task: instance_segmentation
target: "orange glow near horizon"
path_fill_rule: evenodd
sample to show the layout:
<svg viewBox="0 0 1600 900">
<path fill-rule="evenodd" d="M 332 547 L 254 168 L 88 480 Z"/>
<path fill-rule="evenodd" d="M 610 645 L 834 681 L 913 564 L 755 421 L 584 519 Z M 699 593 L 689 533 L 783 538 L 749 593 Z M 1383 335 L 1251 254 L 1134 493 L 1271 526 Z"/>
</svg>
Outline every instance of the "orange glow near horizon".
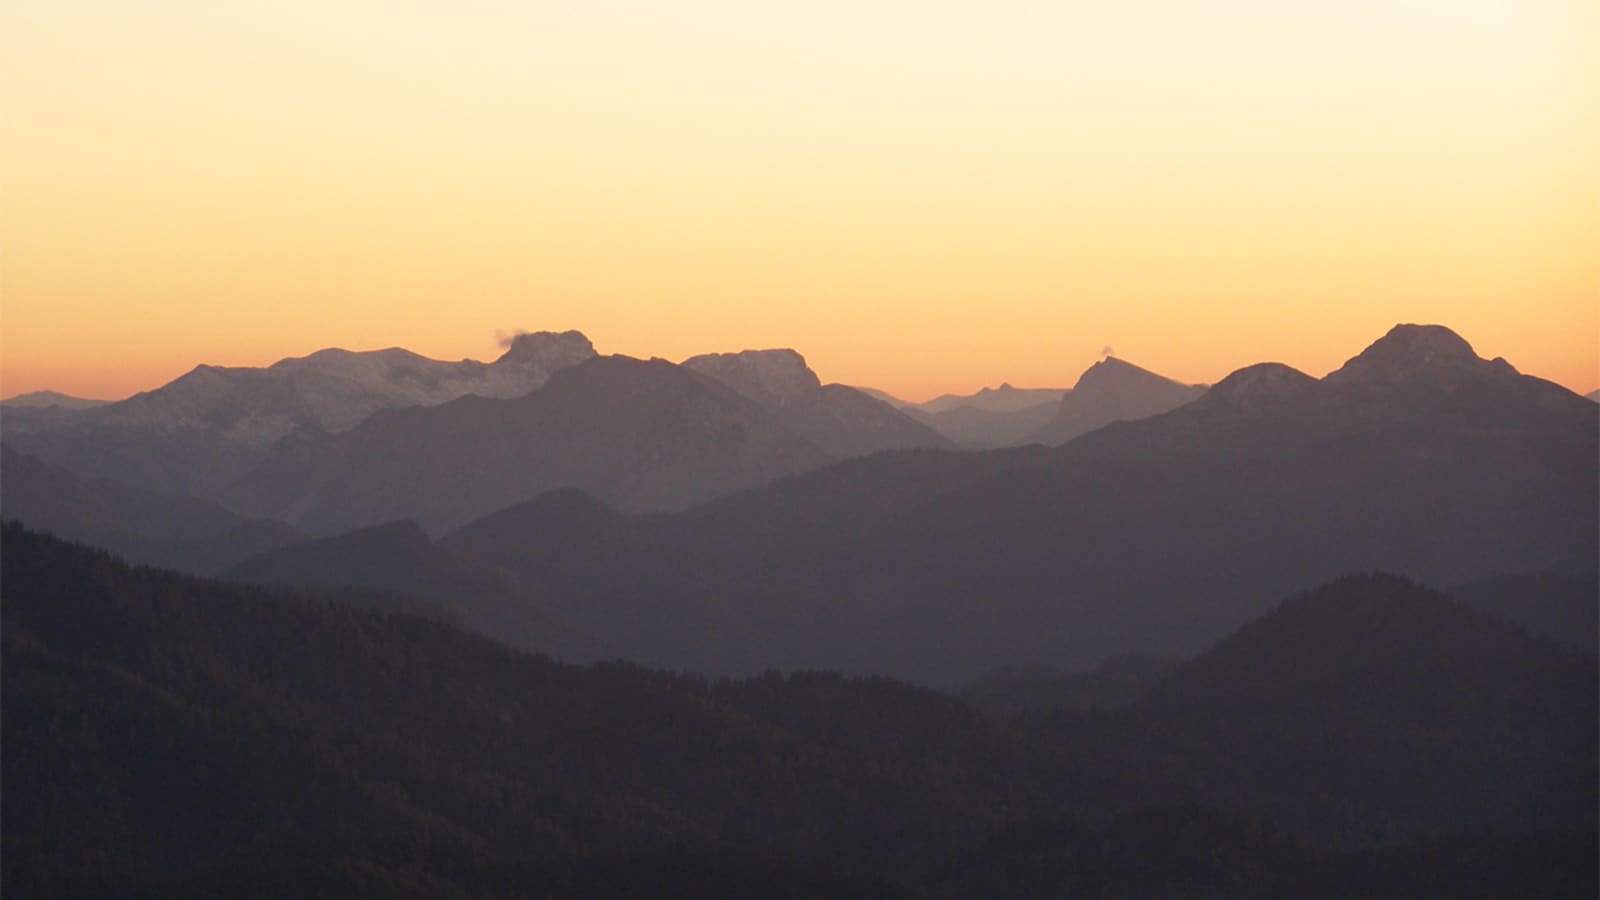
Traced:
<svg viewBox="0 0 1600 900">
<path fill-rule="evenodd" d="M 0 396 L 45 389 L 112 399 L 157 386 L 200 363 L 258 366 L 325 347 L 405 347 L 436 359 L 494 358 L 496 331 L 582 329 L 602 352 L 681 359 L 694 353 L 778 346 L 798 348 L 824 380 L 872 386 L 912 400 L 999 384 L 1067 387 L 1109 344 L 1121 358 L 1186 382 L 1213 382 L 1241 366 L 1271 358 L 1321 376 L 1402 321 L 1447 324 L 1486 355 L 1585 393 L 1600 384 L 1600 11 L 1579 0 L 1451 0 L 1024 2 L 594 2 L 553 9 L 507 0 L 250 4 L 14 0 L 0 9 Z"/>
</svg>

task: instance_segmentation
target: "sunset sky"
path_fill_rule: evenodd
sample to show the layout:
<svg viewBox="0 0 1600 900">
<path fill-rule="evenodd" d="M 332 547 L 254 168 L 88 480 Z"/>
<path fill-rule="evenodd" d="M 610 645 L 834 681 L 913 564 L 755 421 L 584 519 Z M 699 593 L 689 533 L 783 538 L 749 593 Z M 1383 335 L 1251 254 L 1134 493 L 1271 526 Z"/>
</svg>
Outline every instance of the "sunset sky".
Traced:
<svg viewBox="0 0 1600 900">
<path fill-rule="evenodd" d="M 1109 345 L 1123 358 L 1185 381 L 1213 382 L 1238 366 L 1272 358 L 1321 376 L 1400 321 L 1448 324 L 1485 354 L 1584 392 L 1600 386 L 1600 8 L 1593 0 L 1259 0 L 1051 2 L 533 2 L 8 0 L 0 9 L 0 395 L 46 388 L 111 399 L 156 386 L 199 364 L 260 365 L 327 346 L 408 348 L 436 358 L 495 358 L 497 331 L 580 328 L 605 352 L 678 359 L 699 352 L 793 345 L 826 380 L 877 386 L 910 399 L 998 384 L 1066 386 Z"/>
</svg>

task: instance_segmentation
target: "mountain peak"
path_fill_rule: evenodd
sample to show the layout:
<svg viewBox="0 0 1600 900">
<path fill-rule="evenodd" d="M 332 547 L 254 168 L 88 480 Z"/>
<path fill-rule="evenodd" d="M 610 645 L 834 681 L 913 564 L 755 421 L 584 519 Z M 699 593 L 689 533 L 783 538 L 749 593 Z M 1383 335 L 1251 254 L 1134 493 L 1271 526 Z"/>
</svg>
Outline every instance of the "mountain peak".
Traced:
<svg viewBox="0 0 1600 900">
<path fill-rule="evenodd" d="M 808 366 L 803 356 L 793 349 L 778 348 L 761 350 L 746 350 L 735 353 L 715 353 L 698 355 L 683 361 L 682 366 L 710 377 L 748 398 L 769 406 L 781 406 L 798 395 L 821 386 L 820 379 Z"/>
<path fill-rule="evenodd" d="M 1117 358 L 1108 356 L 1092 365 L 1082 374 L 1073 388 L 1074 392 L 1086 390 L 1108 390 L 1115 391 L 1141 387 L 1152 384 L 1176 385 L 1180 383 Z"/>
<path fill-rule="evenodd" d="M 1 401 L 0 404 L 8 407 L 22 408 L 26 407 L 37 408 L 59 407 L 74 410 L 91 408 L 108 404 L 110 401 L 77 397 L 50 390 L 41 390 L 14 396 Z"/>
<path fill-rule="evenodd" d="M 1257 409 L 1304 397 L 1314 390 L 1318 383 L 1316 379 L 1287 365 L 1269 362 L 1249 366 L 1235 371 L 1213 386 L 1200 400 L 1208 406 L 1226 405 L 1238 409 Z"/>
<path fill-rule="evenodd" d="M 520 333 L 511 339 L 506 351 L 496 362 L 501 363 L 509 362 L 536 366 L 549 372 L 581 362 L 596 355 L 593 345 L 583 333 L 574 330 L 559 333 L 546 331 Z"/>
<path fill-rule="evenodd" d="M 1478 356 L 1469 343 L 1446 327 L 1438 325 L 1399 324 L 1338 370 L 1328 375 L 1326 381 L 1337 384 L 1372 382 L 1390 382 L 1408 379 L 1420 374 L 1472 370 L 1492 370 L 1505 374 L 1517 373 L 1503 358 L 1489 361 Z"/>
</svg>

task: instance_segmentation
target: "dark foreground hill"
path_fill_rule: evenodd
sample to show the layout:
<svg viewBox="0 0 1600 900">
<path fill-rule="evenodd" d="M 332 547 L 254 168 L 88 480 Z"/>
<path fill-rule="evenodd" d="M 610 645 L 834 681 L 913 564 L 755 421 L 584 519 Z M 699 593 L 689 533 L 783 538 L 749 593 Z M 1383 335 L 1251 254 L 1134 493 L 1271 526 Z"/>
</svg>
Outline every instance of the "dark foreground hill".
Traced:
<svg viewBox="0 0 1600 900">
<path fill-rule="evenodd" d="M 1375 601 L 1407 625 L 1344 668 L 1314 667 L 1309 696 L 1276 697 L 1270 710 L 1292 725 L 1340 694 L 1340 678 L 1364 695 L 1369 674 L 1418 670 L 1396 658 L 1481 656 L 1499 668 L 1500 687 L 1470 678 L 1431 712 L 1424 691 L 1401 706 L 1429 729 L 1454 720 L 1462 755 L 1447 755 L 1432 783 L 1449 785 L 1457 801 L 1424 818 L 1384 799 L 1391 773 L 1423 766 L 1405 724 L 1379 714 L 1348 742 L 1389 749 L 1357 755 L 1373 768 L 1344 782 L 1348 802 L 1326 803 L 1323 779 L 1310 790 L 1256 775 L 1263 757 L 1217 735 L 1238 695 L 1254 697 L 1261 634 L 1297 637 L 1303 602 L 1171 676 L 1204 728 L 1154 702 L 1120 713 L 988 719 L 954 699 L 889 681 L 813 673 L 714 681 L 621 665 L 563 666 L 422 619 L 357 610 L 328 595 L 247 588 L 129 567 L 106 555 L 7 525 L 2 535 L 3 892 L 7 896 L 141 897 L 856 896 L 1593 896 L 1593 758 L 1594 708 L 1564 700 L 1595 685 L 1594 664 L 1405 589 Z M 1511 796 L 1530 781 L 1484 782 L 1538 764 L 1548 780 L 1583 769 L 1564 793 Z M 1453 718 L 1480 700 L 1490 716 L 1524 703 L 1543 710 L 1511 741 L 1501 722 Z M 1538 831 L 1511 835 L 1519 802 L 1547 803 Z M 1363 613 L 1331 633 L 1383 631 L 1383 618 Z M 1409 645 L 1414 636 L 1467 637 L 1463 650 Z M 1451 769 L 1461 759 L 1494 758 L 1503 770 Z M 1311 604 L 1317 626 L 1346 603 Z"/>
</svg>

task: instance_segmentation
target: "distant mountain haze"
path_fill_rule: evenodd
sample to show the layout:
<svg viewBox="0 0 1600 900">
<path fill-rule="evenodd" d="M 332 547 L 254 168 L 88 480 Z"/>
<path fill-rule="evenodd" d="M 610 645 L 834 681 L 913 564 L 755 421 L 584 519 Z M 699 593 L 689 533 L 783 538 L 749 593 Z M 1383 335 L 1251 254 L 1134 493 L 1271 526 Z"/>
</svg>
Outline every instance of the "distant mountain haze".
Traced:
<svg viewBox="0 0 1600 900">
<path fill-rule="evenodd" d="M 974 405 L 961 405 L 935 412 L 913 407 L 905 409 L 907 414 L 934 429 L 959 446 L 968 449 L 989 449 L 1016 445 L 1026 441 L 1057 416 L 1060 406 L 1060 400 L 1053 400 L 1011 411 L 998 411 Z"/>
<path fill-rule="evenodd" d="M 909 416 L 933 429 L 953 444 L 964 449 L 989 449 L 1017 444 L 1037 431 L 1054 416 L 1066 389 L 1020 389 L 1003 382 L 998 388 L 984 388 L 971 395 L 945 394 L 921 404 L 908 403 L 883 392 L 865 388 L 857 389 L 903 411 Z"/>
<path fill-rule="evenodd" d="M 85 478 L 0 443 L 0 515 L 58 536 L 110 549 L 132 561 L 198 574 L 212 574 L 247 557 L 301 541 L 305 536 L 297 529 L 279 522 L 247 519 L 202 499 L 156 493 L 103 478 Z"/>
<path fill-rule="evenodd" d="M 1185 385 L 1143 369 L 1114 357 L 1107 357 L 1085 371 L 1071 390 L 1063 395 L 1056 416 L 1024 440 L 1057 447 L 1076 437 L 1117 421 L 1131 421 L 1166 412 L 1193 400 L 1205 392 L 1204 386 Z"/>
<path fill-rule="evenodd" d="M 41 390 L 14 396 L 0 402 L 0 406 L 9 408 L 56 407 L 67 409 L 86 409 L 104 405 L 111 401 L 76 397 L 49 390 Z"/>
<path fill-rule="evenodd" d="M 469 394 L 490 397 L 517 397 L 544 384 L 553 373 L 595 355 L 588 339 L 576 331 L 559 334 L 544 332 L 519 335 L 495 363 L 434 361 L 399 348 L 366 352 L 329 349 L 262 368 L 230 368 L 202 365 L 159 389 L 91 410 L 54 428 L 20 429 L 7 422 L 6 439 L 16 446 L 86 475 L 112 477 L 133 485 L 170 493 L 211 496 L 262 462 L 275 442 L 301 431 L 337 433 L 352 428 L 378 410 L 446 402 Z"/>
<path fill-rule="evenodd" d="M 1059 388 L 1016 388 L 1007 382 L 995 388 L 984 387 L 974 394 L 966 395 L 943 394 L 919 405 L 920 409 L 928 413 L 941 413 L 963 407 L 969 407 L 996 413 L 1006 413 L 1015 412 L 1044 403 L 1059 403 L 1068 390 Z"/>
<path fill-rule="evenodd" d="M 421 598 L 451 614 L 453 623 L 522 649 L 545 652 L 570 660 L 586 660 L 600 656 L 600 648 L 548 614 L 534 585 L 522 582 L 477 557 L 433 542 L 414 522 L 404 521 L 369 527 L 332 538 L 310 541 L 256 555 L 219 573 L 221 578 L 251 584 L 322 588 L 360 588 Z"/>
<path fill-rule="evenodd" d="M 902 400 L 882 390 L 856 385 L 856 389 L 878 400 L 898 409 L 917 406 L 917 404 Z"/>
<path fill-rule="evenodd" d="M 800 354 L 790 348 L 701 355 L 683 361 L 684 367 L 711 377 L 769 409 L 787 427 L 836 458 L 841 459 L 894 449 L 954 447 L 945 437 L 894 406 L 849 386 L 822 383 Z"/>
<path fill-rule="evenodd" d="M 692 617 L 712 608 L 701 633 L 731 636 L 722 650 L 686 649 L 664 639 L 626 645 L 628 654 L 662 664 L 716 671 L 727 661 L 750 658 L 749 634 L 768 663 L 884 672 L 941 684 L 1021 661 L 1080 668 L 1123 652 L 1182 657 L 1256 614 L 1300 581 L 1379 567 L 1444 585 L 1510 572 L 1591 572 L 1600 528 L 1595 507 L 1600 409 L 1567 390 L 1474 355 L 1433 330 L 1401 325 L 1331 377 L 1320 381 L 1275 363 L 1249 367 L 1230 375 L 1200 399 L 1167 413 L 1104 428 L 1056 448 L 970 455 L 887 453 L 748 490 L 683 514 L 635 519 L 628 529 L 642 559 L 672 558 L 674 565 L 639 564 L 649 583 L 628 588 L 654 605 L 680 610 L 679 630 L 693 630 Z M 587 564 L 580 546 L 564 550 L 558 566 L 574 572 L 633 567 L 613 556 Z"/>
<path fill-rule="evenodd" d="M 834 457 L 782 425 L 769 410 L 709 378 L 662 360 L 642 361 L 624 357 L 596 357 L 556 373 L 547 385 L 524 396 L 506 400 L 469 396 L 440 405 L 383 411 L 345 433 L 278 446 L 264 464 L 223 494 L 230 507 L 299 524 L 315 533 L 329 534 L 382 521 L 413 519 L 435 534 L 555 488 L 578 487 L 623 510 L 681 509 L 723 493 L 824 465 Z"/>
<path fill-rule="evenodd" d="M 261 460 L 215 492 L 237 521 L 277 520 L 319 537 L 404 519 L 513 579 L 539 616 L 552 616 L 622 656 L 676 668 L 739 673 L 777 664 L 885 673 L 948 686 L 1001 666 L 1029 663 L 1080 670 L 1126 652 L 1174 659 L 1192 653 L 1306 581 L 1380 568 L 1443 586 L 1514 574 L 1593 578 L 1600 407 L 1500 360 L 1482 360 L 1462 338 L 1439 326 L 1400 325 L 1320 381 L 1277 362 L 1243 367 L 1205 392 L 1111 358 L 1090 368 L 1057 407 L 1053 424 L 1113 420 L 1064 444 L 960 454 L 925 425 L 855 389 L 822 383 L 794 350 L 750 351 L 669 361 L 595 356 L 558 368 L 545 384 L 515 398 L 472 397 L 382 410 L 336 434 L 311 423 L 250 454 Z M 17 436 L 22 440 L 76 432 L 79 451 L 127 462 L 136 444 L 145 463 L 219 471 L 248 459 L 220 436 L 246 421 L 223 406 L 179 430 L 77 431 L 89 423 Z M 30 518 L 149 559 L 119 524 L 128 489 L 96 486 L 65 469 L 34 479 Z M 588 353 L 581 335 L 520 338 L 524 365 Z M 518 602 L 498 603 L 489 634 L 537 633 L 539 621 L 517 622 Z M 337 353 L 293 361 L 287 370 L 348 367 L 351 360 Z M 225 540 L 195 559 L 237 561 L 250 551 Z M 1530 594 L 1527 623 L 1570 620 Z M 369 573 L 335 571 L 345 584 L 390 588 Z M 135 495 L 131 505 L 170 506 L 172 499 Z M 1156 398 L 1176 408 L 1138 417 Z M 119 405 L 66 414 L 98 418 Z M 376 559 L 385 542 L 360 544 Z"/>
</svg>

